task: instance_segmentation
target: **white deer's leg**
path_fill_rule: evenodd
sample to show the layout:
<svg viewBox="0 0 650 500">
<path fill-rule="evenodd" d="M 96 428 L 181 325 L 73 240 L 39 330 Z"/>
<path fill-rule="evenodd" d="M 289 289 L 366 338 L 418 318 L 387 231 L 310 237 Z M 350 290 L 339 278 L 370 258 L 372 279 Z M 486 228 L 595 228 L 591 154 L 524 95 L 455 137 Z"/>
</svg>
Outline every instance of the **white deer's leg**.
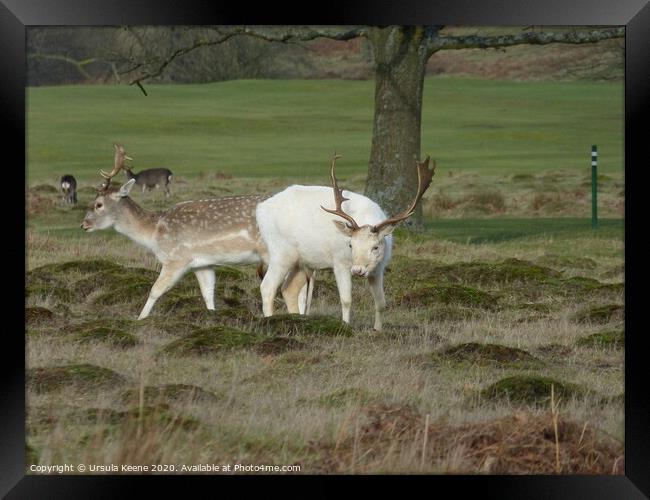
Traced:
<svg viewBox="0 0 650 500">
<path fill-rule="evenodd" d="M 377 331 L 381 331 L 382 327 L 382 312 L 385 308 L 386 304 L 383 286 L 383 268 L 379 272 L 368 275 L 368 281 L 370 286 L 370 290 L 374 300 L 375 306 L 375 316 L 374 329 Z"/>
<path fill-rule="evenodd" d="M 202 295 L 208 310 L 215 310 L 214 299 L 214 294 L 216 279 L 215 270 L 211 267 L 204 268 L 194 269 L 194 273 L 199 284 Z"/>
<path fill-rule="evenodd" d="M 293 262 L 288 263 L 276 260 L 277 261 L 270 261 L 265 275 L 260 285 L 260 289 L 263 303 L 263 312 L 264 316 L 273 316 L 273 305 L 278 288 L 282 284 L 285 277 L 294 264 Z"/>
<path fill-rule="evenodd" d="M 286 304 L 289 313 L 294 314 L 299 313 L 304 315 L 304 307 L 301 308 L 301 299 L 302 289 L 306 288 L 307 280 L 306 274 L 297 265 L 289 273 L 285 279 L 281 288 L 281 292 Z"/>
<path fill-rule="evenodd" d="M 349 323 L 350 321 L 351 295 L 352 279 L 349 266 L 345 265 L 335 265 L 333 269 L 339 294 L 342 311 L 342 318 L 344 322 Z"/>
<path fill-rule="evenodd" d="M 176 264 L 171 264 L 162 267 L 161 272 L 155 283 L 153 285 L 146 303 L 137 319 L 144 319 L 149 315 L 153 306 L 160 296 L 161 296 L 166 292 L 182 277 L 186 270 L 186 265 Z"/>
</svg>

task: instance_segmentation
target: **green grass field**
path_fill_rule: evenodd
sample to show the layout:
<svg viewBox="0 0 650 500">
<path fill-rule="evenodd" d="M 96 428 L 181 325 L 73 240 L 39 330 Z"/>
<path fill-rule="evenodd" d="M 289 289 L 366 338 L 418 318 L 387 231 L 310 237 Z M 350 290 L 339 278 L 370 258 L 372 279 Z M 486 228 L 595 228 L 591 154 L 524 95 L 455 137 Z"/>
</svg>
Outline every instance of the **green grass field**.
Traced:
<svg viewBox="0 0 650 500">
<path fill-rule="evenodd" d="M 285 177 L 299 181 L 326 182 L 328 159 L 334 149 L 346 156 L 340 163 L 340 175 L 365 175 L 369 156 L 373 114 L 374 84 L 370 81 L 312 80 L 260 81 L 229 82 L 201 85 L 149 86 L 147 98 L 133 86 L 68 86 L 27 89 L 28 173 L 30 183 L 55 180 L 64 173 L 72 173 L 84 182 L 94 182 L 97 169 L 112 165 L 112 143 L 123 143 L 133 158 L 135 169 L 166 165 L 179 175 L 188 176 L 217 171 L 240 177 Z M 610 83 L 527 83 L 486 81 L 470 79 L 429 79 L 425 82 L 422 124 L 422 152 L 437 159 L 441 173 L 517 174 L 556 170 L 589 174 L 591 144 L 599 145 L 600 172 L 623 178 L 623 84 Z"/>
<path fill-rule="evenodd" d="M 351 327 L 340 322 L 340 305 L 331 271 L 318 271 L 311 317 L 263 319 L 255 266 L 219 270 L 215 313 L 205 310 L 194 276 L 186 276 L 156 304 L 149 319 L 135 320 L 161 267 L 153 255 L 113 230 L 84 233 L 79 226 L 99 180 L 98 169 L 112 166 L 113 142 L 122 142 L 138 168 L 169 166 L 175 173 L 168 201 L 159 193 L 132 193 L 132 199 L 148 209 L 162 209 L 180 201 L 242 193 L 274 193 L 293 182 L 327 184 L 328 159 L 333 149 L 344 154 L 339 175 L 349 189 L 363 191 L 372 125 L 372 83 L 352 81 L 243 81 L 206 85 L 150 86 L 147 98 L 131 87 L 65 87 L 28 89 L 26 338 L 27 346 L 27 465 L 68 463 L 174 465 L 207 463 L 301 465 L 301 473 L 397 473 L 600 474 L 622 473 L 624 426 L 624 209 L 622 84 L 606 83 L 515 83 L 448 78 L 426 80 L 423 117 L 423 152 L 438 159 L 438 171 L 423 200 L 424 228 L 419 232 L 395 231 L 393 258 L 384 278 L 388 305 L 383 332 L 372 332 L 373 305 L 366 282 L 354 279 Z M 600 145 L 599 229 L 590 229 L 590 144 Z M 79 205 L 63 206 L 56 185 L 64 172 L 80 179 Z M 287 311 L 279 298 L 277 312 Z"/>
</svg>

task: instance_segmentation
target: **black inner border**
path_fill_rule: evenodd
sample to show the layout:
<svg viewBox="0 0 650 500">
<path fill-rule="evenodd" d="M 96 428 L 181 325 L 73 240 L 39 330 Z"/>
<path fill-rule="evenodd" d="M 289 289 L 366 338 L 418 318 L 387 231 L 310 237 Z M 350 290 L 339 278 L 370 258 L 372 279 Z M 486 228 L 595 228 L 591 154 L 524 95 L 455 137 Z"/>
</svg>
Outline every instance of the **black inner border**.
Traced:
<svg viewBox="0 0 650 500">
<path fill-rule="evenodd" d="M 407 494 L 417 485 L 428 496 L 442 493 L 441 485 L 456 496 L 474 492 L 484 498 L 590 498 L 642 498 L 650 496 L 650 398 L 642 380 L 647 365 L 640 311 L 646 264 L 640 254 L 644 250 L 638 228 L 642 221 L 640 200 L 643 183 L 646 134 L 643 121 L 650 95 L 650 7 L 645 0 L 548 0 L 541 2 L 502 0 L 439 2 L 415 0 L 397 2 L 361 0 L 337 4 L 250 5 L 187 0 L 181 4 L 170 0 L 108 1 L 93 0 L 0 0 L 0 115 L 4 151 L 16 154 L 4 162 L 5 188 L 2 198 L 5 228 L 10 225 L 12 237 L 25 254 L 25 213 L 15 209 L 25 202 L 21 192 L 15 187 L 26 180 L 11 163 L 25 165 L 25 84 L 26 80 L 25 27 L 40 25 L 201 24 L 339 24 L 562 25 L 626 25 L 625 100 L 625 302 L 626 306 L 625 389 L 625 476 L 226 476 L 25 476 L 25 390 L 24 321 L 24 271 L 17 264 L 6 266 L 4 283 L 3 310 L 11 313 L 12 322 L 4 323 L 3 342 L 0 384 L 0 494 L 12 498 L 108 498 L 149 494 L 154 484 L 176 493 L 188 493 L 187 481 L 219 481 L 217 495 L 225 484 L 237 488 L 240 494 L 269 481 L 284 496 L 318 497 L 338 495 L 351 486 L 363 487 L 368 493 L 376 491 Z M 13 256 L 13 246 L 3 254 Z"/>
</svg>

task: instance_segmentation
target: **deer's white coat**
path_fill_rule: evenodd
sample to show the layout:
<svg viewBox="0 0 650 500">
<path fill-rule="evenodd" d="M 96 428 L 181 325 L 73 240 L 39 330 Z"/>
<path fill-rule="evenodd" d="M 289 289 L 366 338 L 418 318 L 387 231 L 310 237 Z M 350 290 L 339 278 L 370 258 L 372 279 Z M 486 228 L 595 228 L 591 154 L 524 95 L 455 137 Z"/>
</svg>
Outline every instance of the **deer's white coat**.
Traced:
<svg viewBox="0 0 650 500">
<path fill-rule="evenodd" d="M 259 231 L 268 251 L 268 269 L 260 287 L 262 296 L 264 316 L 273 315 L 273 300 L 286 275 L 293 269 L 313 270 L 331 268 L 334 273 L 340 298 L 343 320 L 349 322 L 350 318 L 353 257 L 350 238 L 334 221 L 341 221 L 341 217 L 325 212 L 321 207 L 333 207 L 332 187 L 293 185 L 257 205 L 256 214 Z M 381 312 L 385 307 L 383 284 L 384 270 L 392 255 L 392 235 L 385 231 L 382 259 L 368 267 L 366 274 L 375 303 L 375 330 L 381 330 Z M 349 199 L 342 204 L 343 210 L 355 219 L 359 225 L 375 225 L 387 219 L 386 215 L 377 203 L 362 195 L 344 189 L 343 196 Z"/>
</svg>

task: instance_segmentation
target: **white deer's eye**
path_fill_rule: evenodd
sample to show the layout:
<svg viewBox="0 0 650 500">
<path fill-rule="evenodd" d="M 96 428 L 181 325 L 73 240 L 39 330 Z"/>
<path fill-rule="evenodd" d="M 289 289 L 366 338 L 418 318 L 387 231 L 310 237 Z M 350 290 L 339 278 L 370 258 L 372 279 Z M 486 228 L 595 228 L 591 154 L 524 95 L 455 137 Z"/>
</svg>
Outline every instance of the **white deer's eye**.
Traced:
<svg viewBox="0 0 650 500">
<path fill-rule="evenodd" d="M 99 201 L 96 205 L 97 210 L 98 209 L 103 207 L 103 204 L 100 202 Z"/>
<path fill-rule="evenodd" d="M 372 249 L 373 251 L 377 251 L 379 247 L 378 246 L 374 246 Z"/>
<path fill-rule="evenodd" d="M 350 242 L 349 244 L 349 248 L 352 248 L 352 246 Z"/>
</svg>

